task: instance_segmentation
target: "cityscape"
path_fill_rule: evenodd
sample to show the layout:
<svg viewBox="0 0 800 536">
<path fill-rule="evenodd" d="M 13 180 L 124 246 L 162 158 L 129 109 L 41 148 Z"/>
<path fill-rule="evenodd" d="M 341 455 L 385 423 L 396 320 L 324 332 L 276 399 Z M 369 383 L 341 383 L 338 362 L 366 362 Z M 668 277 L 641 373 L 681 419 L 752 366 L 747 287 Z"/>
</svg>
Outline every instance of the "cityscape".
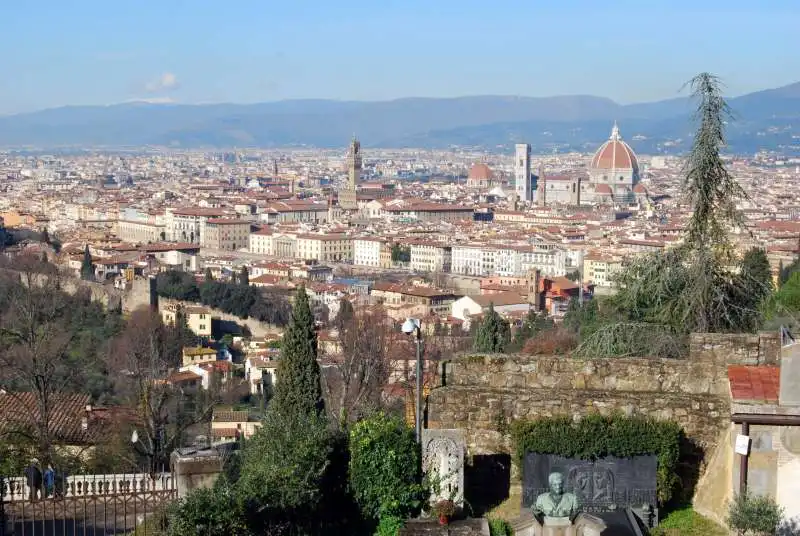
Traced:
<svg viewBox="0 0 800 536">
<path fill-rule="evenodd" d="M 729 96 L 725 77 L 695 72 L 678 99 L 663 91 L 635 101 L 620 90 L 619 101 L 590 96 L 608 86 L 574 87 L 570 96 L 500 97 L 484 84 L 472 96 L 361 94 L 314 99 L 294 88 L 257 104 L 247 96 L 211 99 L 183 88 L 184 75 L 166 71 L 142 85 L 146 98 L 72 105 L 71 89 L 0 95 L 0 229 L 0 534 L 279 535 L 697 536 L 800 534 L 800 345 L 795 342 L 800 312 L 800 86 L 772 76 L 761 89 L 734 78 L 738 93 Z M 633 77 L 619 85 L 651 87 Z"/>
</svg>

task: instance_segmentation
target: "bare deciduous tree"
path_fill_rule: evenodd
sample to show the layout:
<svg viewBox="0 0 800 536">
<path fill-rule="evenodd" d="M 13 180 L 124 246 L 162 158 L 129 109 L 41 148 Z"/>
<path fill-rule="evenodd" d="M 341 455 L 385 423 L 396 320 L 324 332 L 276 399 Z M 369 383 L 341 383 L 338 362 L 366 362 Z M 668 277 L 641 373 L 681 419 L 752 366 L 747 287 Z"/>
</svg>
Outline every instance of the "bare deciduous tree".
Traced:
<svg viewBox="0 0 800 536">
<path fill-rule="evenodd" d="M 154 475 L 166 462 L 171 451 L 180 446 L 188 428 L 209 419 L 218 394 L 218 385 L 213 385 L 209 390 L 185 391 L 167 381 L 168 376 L 180 363 L 180 345 L 174 344 L 174 338 L 179 336 L 177 329 L 163 324 L 158 314 L 146 308 L 142 308 L 132 313 L 125 330 L 114 341 L 108 356 L 109 369 L 115 373 L 115 392 L 137 411 L 136 437 L 131 438 L 138 453 L 147 461 L 148 471 Z"/>
<path fill-rule="evenodd" d="M 328 410 L 341 427 L 358 418 L 367 407 L 380 405 L 381 391 L 388 382 L 392 369 L 388 351 L 393 339 L 392 323 L 382 308 L 367 310 L 363 309 L 353 312 L 352 307 L 343 307 L 342 312 L 334 323 L 338 336 L 338 349 L 331 355 L 324 356 L 327 362 L 322 378 L 323 388 Z"/>
<path fill-rule="evenodd" d="M 18 256 L 14 262 L 15 275 L 7 272 L 0 275 L 3 279 L 0 290 L 4 295 L 5 307 L 0 322 L 0 387 L 6 391 L 6 396 L 19 397 L 21 409 L 30 406 L 30 397 L 33 397 L 35 406 L 29 415 L 20 415 L 26 426 L 6 425 L 6 433 L 24 434 L 34 445 L 39 457 L 44 461 L 52 460 L 54 434 L 53 417 L 58 405 L 58 397 L 74 382 L 80 371 L 68 354 L 71 336 L 60 321 L 68 301 L 60 290 L 60 276 L 51 270 L 43 272 L 39 259 L 29 256 Z"/>
</svg>

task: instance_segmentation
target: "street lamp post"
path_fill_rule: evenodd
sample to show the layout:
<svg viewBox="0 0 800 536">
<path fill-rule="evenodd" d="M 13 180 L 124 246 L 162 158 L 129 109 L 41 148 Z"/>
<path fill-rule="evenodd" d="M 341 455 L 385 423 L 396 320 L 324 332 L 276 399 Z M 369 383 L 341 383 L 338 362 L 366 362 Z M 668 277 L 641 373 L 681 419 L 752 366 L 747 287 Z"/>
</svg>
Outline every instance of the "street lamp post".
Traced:
<svg viewBox="0 0 800 536">
<path fill-rule="evenodd" d="M 422 378 L 423 374 L 422 359 L 422 344 L 421 323 L 419 319 L 408 318 L 403 324 L 401 330 L 408 335 L 414 335 L 416 350 L 416 382 L 415 417 L 415 436 L 418 443 L 421 443 L 422 419 Z"/>
</svg>

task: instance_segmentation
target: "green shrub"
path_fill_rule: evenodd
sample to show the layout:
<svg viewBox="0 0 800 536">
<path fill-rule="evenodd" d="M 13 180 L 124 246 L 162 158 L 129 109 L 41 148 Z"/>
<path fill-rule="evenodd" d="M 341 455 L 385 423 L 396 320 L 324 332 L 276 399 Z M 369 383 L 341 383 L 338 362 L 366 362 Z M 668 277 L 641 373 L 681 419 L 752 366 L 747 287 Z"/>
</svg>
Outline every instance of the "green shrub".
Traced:
<svg viewBox="0 0 800 536">
<path fill-rule="evenodd" d="M 514 422 L 510 428 L 518 466 L 522 468 L 522 461 L 526 452 L 558 455 L 570 458 L 587 459 L 598 459 L 606 456 L 629 457 L 640 455 L 658 455 L 657 489 L 659 501 L 663 504 L 669 500 L 678 481 L 676 470 L 680 452 L 680 445 L 683 433 L 679 425 L 671 421 L 662 421 L 641 417 L 632 417 L 617 414 L 610 416 L 591 415 L 577 421 L 566 416 Z"/>
<path fill-rule="evenodd" d="M 268 411 L 262 426 L 251 439 L 246 442 L 242 455 L 240 475 L 237 486 L 242 497 L 253 509 L 265 512 L 275 510 L 288 514 L 313 511 L 318 507 L 323 495 L 322 484 L 329 469 L 329 459 L 332 449 L 331 438 L 324 419 L 315 416 L 281 415 L 274 411 Z"/>
<path fill-rule="evenodd" d="M 489 526 L 490 536 L 513 536 L 513 530 L 509 522 L 503 519 L 499 518 L 491 518 L 488 520 Z"/>
<path fill-rule="evenodd" d="M 379 413 L 354 425 L 350 433 L 349 443 L 350 447 L 349 480 L 351 491 L 365 518 L 382 521 L 386 516 L 396 516 L 403 519 L 418 511 L 423 502 L 419 448 L 415 440 L 413 431 L 399 418 Z"/>
<path fill-rule="evenodd" d="M 399 531 L 404 525 L 404 521 L 399 517 L 391 515 L 386 515 L 380 519 L 380 521 L 375 532 L 375 536 L 397 536 Z"/>
<path fill-rule="evenodd" d="M 169 510 L 167 536 L 193 536 L 197 534 L 202 534 L 210 536 L 244 536 L 250 534 L 244 521 L 245 516 L 242 508 L 231 489 L 227 486 L 221 485 L 210 489 L 200 488 L 193 490 L 185 497 L 174 503 Z"/>
<path fill-rule="evenodd" d="M 773 536 L 783 519 L 784 510 L 772 498 L 764 496 L 745 495 L 739 495 L 729 504 L 728 526 L 740 536 Z"/>
</svg>

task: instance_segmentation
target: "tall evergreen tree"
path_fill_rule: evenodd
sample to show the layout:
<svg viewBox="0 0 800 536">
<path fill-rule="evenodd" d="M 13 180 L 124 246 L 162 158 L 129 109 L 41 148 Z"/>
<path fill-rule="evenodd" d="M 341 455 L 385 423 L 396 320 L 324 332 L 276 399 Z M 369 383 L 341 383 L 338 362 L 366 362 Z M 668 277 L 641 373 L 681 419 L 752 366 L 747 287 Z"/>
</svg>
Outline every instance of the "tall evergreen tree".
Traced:
<svg viewBox="0 0 800 536">
<path fill-rule="evenodd" d="M 495 353 L 501 353 L 505 350 L 510 340 L 510 328 L 509 323 L 502 318 L 494 309 L 493 303 L 490 303 L 489 309 L 477 329 L 474 345 L 474 350 L 478 352 Z"/>
<path fill-rule="evenodd" d="M 247 267 L 248 266 L 242 266 L 239 277 L 239 284 L 245 286 L 249 286 L 249 271 Z"/>
<path fill-rule="evenodd" d="M 280 360 L 277 371 L 277 378 L 272 404 L 274 410 L 280 414 L 321 415 L 324 408 L 320 380 L 320 370 L 317 360 L 317 337 L 314 325 L 314 318 L 310 308 L 309 301 L 305 288 L 301 286 L 295 298 L 291 321 L 284 334 Z"/>
<path fill-rule="evenodd" d="M 764 250 L 759 248 L 753 248 L 747 251 L 740 262 L 738 280 L 730 287 L 732 294 L 730 300 L 739 306 L 739 319 L 737 323 L 743 330 L 752 331 L 757 330 L 762 321 L 762 310 L 768 297 L 772 295 L 774 288 L 772 276 L 772 270 Z"/>
<path fill-rule="evenodd" d="M 80 270 L 81 279 L 88 281 L 94 281 L 94 270 L 95 270 L 90 253 L 88 244 L 87 244 L 84 251 L 83 258 Z"/>
<path fill-rule="evenodd" d="M 214 281 L 214 278 L 211 269 L 207 267 L 205 270 L 204 277 L 204 282 L 209 282 Z"/>
<path fill-rule="evenodd" d="M 745 280 L 745 282 L 750 288 L 750 292 L 754 294 L 762 297 L 771 293 L 774 289 L 772 270 L 765 251 L 760 248 L 752 248 L 745 253 L 741 262 L 740 269 L 740 273 Z"/>
<path fill-rule="evenodd" d="M 748 298 L 743 279 L 731 267 L 736 265 L 735 250 L 729 235 L 730 230 L 742 227 L 742 215 L 736 208 L 739 201 L 748 197 L 727 169 L 721 153 L 725 146 L 724 130 L 731 114 L 722 94 L 721 82 L 709 73 L 702 73 L 690 81 L 697 108 L 695 116 L 697 127 L 691 152 L 686 157 L 684 188 L 686 199 L 693 207 L 683 244 L 665 251 L 641 256 L 631 260 L 616 276 L 617 293 L 611 298 L 611 310 L 621 313 L 622 318 L 606 322 L 581 344 L 580 351 L 588 355 L 628 354 L 627 341 L 635 341 L 638 346 L 642 339 L 656 338 L 649 347 L 655 347 L 668 338 L 685 339 L 689 332 L 741 332 L 755 329 L 758 315 Z M 625 334 L 626 341 L 619 341 L 619 334 Z M 636 337 L 629 336 L 635 331 Z"/>
<path fill-rule="evenodd" d="M 46 244 L 50 244 L 51 242 L 49 234 L 47 228 L 44 228 L 41 237 L 41 241 Z"/>
</svg>

